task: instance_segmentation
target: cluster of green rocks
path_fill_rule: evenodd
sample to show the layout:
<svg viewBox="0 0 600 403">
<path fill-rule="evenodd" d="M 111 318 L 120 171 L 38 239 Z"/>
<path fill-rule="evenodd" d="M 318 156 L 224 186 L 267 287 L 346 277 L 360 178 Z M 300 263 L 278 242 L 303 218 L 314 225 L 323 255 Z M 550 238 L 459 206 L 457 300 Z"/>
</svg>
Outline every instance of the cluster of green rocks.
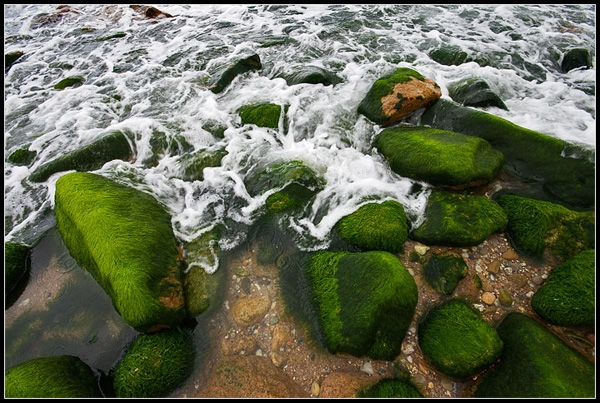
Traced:
<svg viewBox="0 0 600 403">
<path fill-rule="evenodd" d="M 431 186 L 423 224 L 412 229 L 401 202 L 374 198 L 338 222 L 331 232 L 331 248 L 310 253 L 302 270 L 315 317 L 316 332 L 329 352 L 393 361 L 401 352 L 401 344 L 414 317 L 418 299 L 417 285 L 399 257 L 408 238 L 431 246 L 477 246 L 493 233 L 506 233 L 517 251 L 533 257 L 550 257 L 560 263 L 532 299 L 532 309 L 548 322 L 561 326 L 594 326 L 595 167 L 584 150 L 465 105 L 482 106 L 503 106 L 498 100 L 481 102 L 481 96 L 489 97 L 489 88 L 473 79 L 452 90 L 461 103 L 439 98 L 435 89 L 422 96 L 417 93 L 426 80 L 414 69 L 400 68 L 376 81 L 356 112 L 386 127 L 374 137 L 373 149 L 382 154 L 393 172 Z M 110 373 L 116 397 L 158 397 L 168 395 L 190 375 L 194 366 L 194 343 L 184 320 L 202 313 L 210 303 L 210 276 L 198 269 L 186 272 L 182 249 L 195 250 L 197 257 L 218 239 L 218 231 L 184 246 L 175 238 L 167 210 L 147 193 L 91 172 L 112 159 L 130 160 L 135 153 L 134 140 L 129 133 L 112 132 L 78 150 L 55 158 L 31 172 L 30 181 L 43 182 L 56 173 L 70 170 L 56 181 L 55 208 L 58 230 L 71 255 L 106 290 L 116 311 L 139 333 Z M 481 397 L 592 397 L 595 389 L 594 364 L 533 318 L 517 312 L 508 313 L 496 327 L 489 325 L 469 303 L 452 297 L 418 318 L 419 347 L 432 367 L 447 376 L 461 381 L 484 373 L 472 396 Z M 97 397 L 103 394 L 97 385 L 95 372 L 75 356 L 59 356 L 34 359 L 5 370 L 6 397 Z M 267 195 L 264 213 L 281 217 L 307 207 L 327 184 L 321 175 L 301 159 L 260 164 L 246 175 L 244 182 L 250 196 Z M 468 269 L 461 256 L 439 254 L 423 263 L 427 279 L 438 292 L 449 297 Z M 239 110 L 241 124 L 262 126 L 270 130 L 285 129 L 286 105 L 246 105 Z M 222 148 L 183 152 L 178 158 L 184 180 L 201 180 L 204 167 L 218 166 L 226 153 Z M 262 68 L 257 54 L 223 65 L 206 87 L 217 94 L 225 90 L 237 75 Z M 28 270 L 29 246 L 5 243 L 7 289 L 13 289 Z M 385 380 L 359 393 L 359 397 L 422 397 L 421 393 L 405 378 Z M 492 198 L 474 195 L 470 190 L 494 181 L 502 172 L 525 182 L 526 187 L 498 192 Z M 290 86 L 300 81 L 311 84 L 336 85 L 338 78 L 316 67 L 286 77 Z M 422 102 L 422 125 L 410 125 L 397 118 L 408 103 Z M 155 153 L 181 150 L 183 143 L 156 135 Z M 7 159 L 14 164 L 30 164 L 36 158 L 23 150 Z M 400 101 L 391 106 L 383 100 L 393 92 Z M 402 85 L 412 84 L 410 97 L 401 95 Z M 77 85 L 82 80 L 72 80 L 55 88 Z M 576 157 L 564 158 L 565 149 Z"/>
</svg>

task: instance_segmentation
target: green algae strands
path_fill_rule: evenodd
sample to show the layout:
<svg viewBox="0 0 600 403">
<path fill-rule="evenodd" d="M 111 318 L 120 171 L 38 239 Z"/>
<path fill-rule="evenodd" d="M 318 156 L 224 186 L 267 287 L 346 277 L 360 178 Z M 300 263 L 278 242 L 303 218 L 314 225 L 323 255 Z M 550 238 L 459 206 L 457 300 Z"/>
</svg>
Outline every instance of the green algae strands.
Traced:
<svg viewBox="0 0 600 403">
<path fill-rule="evenodd" d="M 81 267 L 89 271 L 109 295 L 116 310 L 130 326 L 142 332 L 178 325 L 185 318 L 180 253 L 171 225 L 170 216 L 161 204 L 148 194 L 120 184 L 96 174 L 75 172 L 63 176 L 56 182 L 55 207 L 58 228 L 66 247 Z"/>
</svg>

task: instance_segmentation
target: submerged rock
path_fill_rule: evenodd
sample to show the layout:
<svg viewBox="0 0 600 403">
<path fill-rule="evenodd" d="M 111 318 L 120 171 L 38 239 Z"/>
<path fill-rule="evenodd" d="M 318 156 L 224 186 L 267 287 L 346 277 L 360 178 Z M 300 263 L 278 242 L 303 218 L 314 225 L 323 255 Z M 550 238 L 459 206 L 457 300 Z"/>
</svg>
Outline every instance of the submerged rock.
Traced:
<svg viewBox="0 0 600 403">
<path fill-rule="evenodd" d="M 259 55 L 254 54 L 247 57 L 236 60 L 219 68 L 212 74 L 209 83 L 209 89 L 214 93 L 220 93 L 239 75 L 249 71 L 260 70 L 262 66 Z"/>
<path fill-rule="evenodd" d="M 384 378 L 368 388 L 361 389 L 355 396 L 359 398 L 422 398 L 423 396 L 419 391 L 416 386 L 412 384 L 409 380 L 390 378 Z"/>
<path fill-rule="evenodd" d="M 35 358 L 9 368 L 5 372 L 5 398 L 99 398 L 103 397 L 98 385 L 98 381 L 93 370 L 78 357 L 69 355 L 60 355 Z"/>
<path fill-rule="evenodd" d="M 544 326 L 526 315 L 518 312 L 509 312 L 496 329 L 504 344 L 503 350 L 498 363 L 484 374 L 472 397 L 484 398 L 594 398 L 596 385 L 594 364 L 577 351 L 571 348 Z"/>
<path fill-rule="evenodd" d="M 150 195 L 130 187 L 122 185 L 96 174 L 75 172 L 66 174 L 57 180 L 55 195 L 55 210 L 58 229 L 67 249 L 81 267 L 89 271 L 110 297 L 116 310 L 130 326 L 141 332 L 152 331 L 177 325 L 185 318 L 180 251 L 172 229 L 170 216 L 162 205 Z"/>
<path fill-rule="evenodd" d="M 596 320 L 595 309 L 595 250 L 588 249 L 567 260 L 557 267 L 551 270 L 546 283 L 541 286 L 532 297 L 531 304 L 534 311 L 550 323 L 561 326 L 594 326 Z"/>
<path fill-rule="evenodd" d="M 413 278 L 396 256 L 388 252 L 374 251 L 357 253 L 320 251 L 310 257 L 307 272 L 314 296 L 325 346 L 331 353 L 348 353 L 358 357 L 366 356 L 379 360 L 392 360 L 400 353 L 402 343 L 415 312 L 418 296 L 417 286 Z"/>
<path fill-rule="evenodd" d="M 90 171 L 99 169 L 107 162 L 117 159 L 127 161 L 133 158 L 133 151 L 127 138 L 121 131 L 114 131 L 91 143 L 77 150 L 62 155 L 40 166 L 31 173 L 29 180 L 33 182 L 42 182 L 48 179 L 52 175 L 58 172 L 73 170 L 80 171 Z"/>
<path fill-rule="evenodd" d="M 456 102 L 466 106 L 479 107 L 488 107 L 492 106 L 507 110 L 508 108 L 499 96 L 491 90 L 488 83 L 483 79 L 475 77 L 470 77 L 454 82 L 448 85 L 449 96 Z"/>
<path fill-rule="evenodd" d="M 476 374 L 494 364 L 499 358 L 503 348 L 503 342 L 495 329 L 476 313 L 471 307 L 461 300 L 454 299 L 432 308 L 421 320 L 418 330 L 419 345 L 425 358 L 435 368 L 444 374 L 455 379 L 462 380 Z"/>
</svg>

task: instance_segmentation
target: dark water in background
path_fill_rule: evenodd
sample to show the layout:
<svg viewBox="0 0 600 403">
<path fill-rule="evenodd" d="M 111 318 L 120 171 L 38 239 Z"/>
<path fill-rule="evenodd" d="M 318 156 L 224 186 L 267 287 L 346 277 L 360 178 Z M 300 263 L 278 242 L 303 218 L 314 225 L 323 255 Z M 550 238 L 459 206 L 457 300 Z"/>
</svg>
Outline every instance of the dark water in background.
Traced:
<svg viewBox="0 0 600 403">
<path fill-rule="evenodd" d="M 5 76 L 5 156 L 25 145 L 39 154 L 31 168 L 5 163 L 5 240 L 35 244 L 29 283 L 20 298 L 5 313 L 5 367 L 42 355 L 73 354 L 105 373 L 118 358 L 125 343 L 137 334 L 113 310 L 109 299 L 88 273 L 80 269 L 68 254 L 54 226 L 53 205 L 54 185 L 61 173 L 42 183 L 28 183 L 27 176 L 38 166 L 63 153 L 74 150 L 114 129 L 135 132 L 138 154 L 134 162 L 112 161 L 96 172 L 149 193 L 166 206 L 171 214 L 174 231 L 181 241 L 191 241 L 220 223 L 229 227 L 219 246 L 225 252 L 242 245 L 268 194 L 251 197 L 242 185 L 245 174 L 259 162 L 301 158 L 328 181 L 309 210 L 286 220 L 300 248 L 306 251 L 328 247 L 328 232 L 339 219 L 358 208 L 364 197 L 374 195 L 402 202 L 413 226 L 421 223 L 429 189 L 411 193 L 415 181 L 391 173 L 382 158 L 370 148 L 371 140 L 380 128 L 356 113 L 357 105 L 377 78 L 399 67 L 411 67 L 437 82 L 447 98 L 447 84 L 473 74 L 484 78 L 506 103 L 508 111 L 490 107 L 488 111 L 515 123 L 595 150 L 595 69 L 560 72 L 561 53 L 572 47 L 588 47 L 595 59 L 595 5 L 156 5 L 175 18 L 153 21 L 139 19 L 128 6 L 72 5 L 74 12 L 47 26 L 36 27 L 34 16 L 55 11 L 54 5 L 5 5 L 5 53 L 20 50 L 25 54 Z M 157 129 L 171 138 L 182 136 L 196 149 L 226 146 L 228 153 L 220 167 L 205 169 L 204 181 L 189 182 L 176 178 L 181 169 L 174 155 L 166 155 L 151 169 L 141 163 L 151 156 L 150 136 Z M 259 54 L 264 69 L 238 77 L 226 91 L 215 95 L 202 86 L 212 66 L 247 52 Z M 288 133 L 242 125 L 235 111 L 244 103 L 267 102 L 290 105 Z M 299 85 L 289 87 L 278 75 L 305 63 L 326 68 L 344 79 L 337 86 Z M 491 60 L 486 67 L 473 62 L 444 67 L 427 55 L 441 45 L 457 45 L 470 54 Z M 82 74 L 85 84 L 59 92 L 52 88 L 61 78 Z M 209 120 L 227 127 L 223 140 L 215 138 L 202 127 Z M 95 40 L 117 33 L 126 34 L 112 40 Z M 211 273 L 218 269 L 218 263 L 204 268 Z"/>
</svg>

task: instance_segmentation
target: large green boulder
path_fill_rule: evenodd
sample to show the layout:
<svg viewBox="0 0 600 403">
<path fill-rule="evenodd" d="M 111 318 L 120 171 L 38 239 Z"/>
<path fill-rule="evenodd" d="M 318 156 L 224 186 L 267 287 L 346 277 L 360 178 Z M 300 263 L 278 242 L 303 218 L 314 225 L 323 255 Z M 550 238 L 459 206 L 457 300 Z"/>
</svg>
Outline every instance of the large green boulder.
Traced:
<svg viewBox="0 0 600 403">
<path fill-rule="evenodd" d="M 127 161 L 133 158 L 133 152 L 127 137 L 120 131 L 114 131 L 81 148 L 58 157 L 42 165 L 33 171 L 28 179 L 33 182 L 42 182 L 49 178 L 52 174 L 59 172 L 72 170 L 81 171 L 90 171 L 99 169 L 107 162 L 117 159 Z"/>
<path fill-rule="evenodd" d="M 334 228 L 334 231 L 338 231 L 341 238 L 349 244 L 356 247 L 361 250 L 374 250 L 387 251 L 393 253 L 401 252 L 404 244 L 408 237 L 409 228 L 407 219 L 404 208 L 400 203 L 394 200 L 389 200 L 379 203 L 367 203 L 352 213 L 341 218 Z"/>
<path fill-rule="evenodd" d="M 544 326 L 533 319 L 519 312 L 509 312 L 496 329 L 504 344 L 503 350 L 498 363 L 481 377 L 473 396 L 479 398 L 595 398 L 596 381 L 595 376 L 595 365 L 580 353 L 572 348 Z"/>
<path fill-rule="evenodd" d="M 409 233 L 409 238 L 428 245 L 459 246 L 477 246 L 494 233 L 504 231 L 509 219 L 500 205 L 484 196 L 467 195 L 440 190 L 433 190 L 429 196 L 425 211 L 425 218 L 422 224 Z"/>
<path fill-rule="evenodd" d="M 128 345 L 123 356 L 111 371 L 116 398 L 151 398 L 166 397 L 178 387 L 182 385 L 193 371 L 196 351 L 192 335 L 186 330 L 179 327 L 152 334 L 141 334 Z"/>
<path fill-rule="evenodd" d="M 460 65 L 464 63 L 468 62 L 472 60 L 466 52 L 462 50 L 459 46 L 453 45 L 443 45 L 435 49 L 430 52 L 429 55 L 433 60 L 443 65 L 451 66 L 452 65 Z"/>
<path fill-rule="evenodd" d="M 99 398 L 103 397 L 98 384 L 98 380 L 92 369 L 78 357 L 69 355 L 60 355 L 34 358 L 6 369 L 5 374 L 5 398 Z"/>
<path fill-rule="evenodd" d="M 503 170 L 509 174 L 525 181 L 539 185 L 535 192 L 551 197 L 556 201 L 575 207 L 591 209 L 595 206 L 595 165 L 589 151 L 561 140 L 517 125 L 507 120 L 473 108 L 463 106 L 445 99 L 440 99 L 421 115 L 421 124 L 482 138 L 488 141 L 493 148 L 505 155 Z"/>
<path fill-rule="evenodd" d="M 441 97 L 441 90 L 437 84 L 430 79 L 425 78 L 415 70 L 408 68 L 398 68 L 394 72 L 376 80 L 359 105 L 357 111 L 375 123 L 384 126 L 389 126 L 410 115 L 419 109 L 428 107 Z"/>
<path fill-rule="evenodd" d="M 262 66 L 259 55 L 257 54 L 253 54 L 246 57 L 236 59 L 220 66 L 216 67 L 214 72 L 212 72 L 208 85 L 210 90 L 214 93 L 220 93 L 239 75 L 251 71 L 261 70 Z"/>
<path fill-rule="evenodd" d="M 422 126 L 398 126 L 382 130 L 375 138 L 374 145 L 380 153 L 384 155 L 392 170 L 399 175 L 439 186 L 471 186 L 485 184 L 494 179 L 501 170 L 504 159 L 502 153 L 492 148 L 488 142 L 482 139 L 449 131 Z"/>
<path fill-rule="evenodd" d="M 332 353 L 348 353 L 358 357 L 367 356 L 377 360 L 392 360 L 401 352 L 401 345 L 414 315 L 418 298 L 417 286 L 413 278 L 396 256 L 386 251 L 353 252 L 340 252 L 320 251 L 315 253 L 309 258 L 307 274 L 317 309 L 325 347 Z"/>
<path fill-rule="evenodd" d="M 550 271 L 547 281 L 534 294 L 531 301 L 531 306 L 535 312 L 550 323 L 561 326 L 594 326 L 595 322 L 595 250 L 588 249 L 569 259 Z"/>
<path fill-rule="evenodd" d="M 356 397 L 361 398 L 422 398 L 423 396 L 419 391 L 414 384 L 412 384 L 409 380 L 392 378 L 385 378 L 372 385 L 357 392 Z"/>
<path fill-rule="evenodd" d="M 300 160 L 294 160 L 290 161 L 277 161 L 269 163 L 266 166 L 258 168 L 243 180 L 249 194 L 253 197 L 266 193 L 275 189 L 276 191 L 269 195 L 266 200 L 266 205 L 269 211 L 276 213 L 287 211 L 304 207 L 324 186 L 324 181 L 315 171 Z"/>
<path fill-rule="evenodd" d="M 507 110 L 509 110 L 497 94 L 493 92 L 486 81 L 477 77 L 468 77 L 448 84 L 448 89 L 449 95 L 454 101 L 466 106 L 481 107 L 488 107 L 492 106 Z"/>
<path fill-rule="evenodd" d="M 506 231 L 515 247 L 525 253 L 538 258 L 543 257 L 545 253 L 561 261 L 568 259 L 587 249 L 595 248 L 595 213 L 591 211 L 573 211 L 559 204 L 508 194 L 501 194 L 495 199 L 505 212 L 508 218 L 508 223 Z"/>
<path fill-rule="evenodd" d="M 496 330 L 465 302 L 457 299 L 453 299 L 434 307 L 419 321 L 418 334 L 419 345 L 425 358 L 435 369 L 452 378 L 459 380 L 464 380 L 486 369 L 497 361 L 503 349 L 503 343 Z"/>
<path fill-rule="evenodd" d="M 179 324 L 185 317 L 185 309 L 183 295 L 180 251 L 171 226 L 171 217 L 162 205 L 150 195 L 130 187 L 120 184 L 96 174 L 75 172 L 64 175 L 56 181 L 55 208 L 58 229 L 66 247 L 81 267 L 89 271 L 110 297 L 116 310 L 130 326 L 141 332 L 152 331 Z"/>
</svg>

